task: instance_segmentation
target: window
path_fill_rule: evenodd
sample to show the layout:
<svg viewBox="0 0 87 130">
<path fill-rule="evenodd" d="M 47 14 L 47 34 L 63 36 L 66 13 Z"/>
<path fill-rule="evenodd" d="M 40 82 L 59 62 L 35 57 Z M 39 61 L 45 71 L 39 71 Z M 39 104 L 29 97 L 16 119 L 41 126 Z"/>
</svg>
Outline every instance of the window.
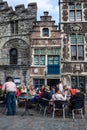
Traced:
<svg viewBox="0 0 87 130">
<path fill-rule="evenodd" d="M 34 52 L 34 65 L 45 65 L 45 49 L 35 49 Z"/>
<path fill-rule="evenodd" d="M 60 49 L 58 48 L 49 48 L 48 51 L 48 55 L 60 55 Z"/>
<path fill-rule="evenodd" d="M 14 34 L 18 34 L 18 21 L 11 21 L 11 33 Z"/>
<path fill-rule="evenodd" d="M 72 88 L 79 88 L 83 91 L 85 91 L 85 77 L 83 76 L 72 76 L 71 79 L 71 84 Z"/>
<path fill-rule="evenodd" d="M 33 80 L 35 88 L 40 88 L 41 86 L 45 84 L 45 83 L 44 79 L 35 79 Z"/>
<path fill-rule="evenodd" d="M 47 28 L 43 28 L 42 32 L 42 36 L 45 37 L 49 37 L 49 29 Z"/>
<path fill-rule="evenodd" d="M 59 63 L 59 57 L 57 56 L 48 56 L 48 65 L 52 65 L 50 64 L 54 65 L 58 65 Z"/>
<path fill-rule="evenodd" d="M 82 19 L 82 11 L 81 4 L 77 3 L 75 4 L 70 5 L 70 21 L 81 21 Z"/>
<path fill-rule="evenodd" d="M 72 34 L 74 35 L 71 35 L 71 59 L 74 60 L 84 60 L 84 52 L 83 39 L 83 35 L 80 34 L 76 35 Z"/>
<path fill-rule="evenodd" d="M 10 64 L 17 64 L 17 49 L 16 48 L 12 48 L 10 51 Z"/>
<path fill-rule="evenodd" d="M 16 85 L 20 85 L 21 83 L 21 82 L 20 78 L 14 78 L 14 83 L 15 81 Z"/>
</svg>

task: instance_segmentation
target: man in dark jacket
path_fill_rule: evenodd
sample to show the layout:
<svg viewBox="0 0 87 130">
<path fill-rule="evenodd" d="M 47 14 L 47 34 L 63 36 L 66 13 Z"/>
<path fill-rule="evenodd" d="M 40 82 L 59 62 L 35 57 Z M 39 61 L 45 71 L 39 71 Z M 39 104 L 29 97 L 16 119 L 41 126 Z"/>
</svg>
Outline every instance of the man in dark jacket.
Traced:
<svg viewBox="0 0 87 130">
<path fill-rule="evenodd" d="M 71 97 L 70 101 L 71 105 L 71 110 L 74 109 L 76 109 L 84 107 L 84 94 L 79 90 L 81 89 L 76 89 L 76 94 L 72 96 Z"/>
</svg>

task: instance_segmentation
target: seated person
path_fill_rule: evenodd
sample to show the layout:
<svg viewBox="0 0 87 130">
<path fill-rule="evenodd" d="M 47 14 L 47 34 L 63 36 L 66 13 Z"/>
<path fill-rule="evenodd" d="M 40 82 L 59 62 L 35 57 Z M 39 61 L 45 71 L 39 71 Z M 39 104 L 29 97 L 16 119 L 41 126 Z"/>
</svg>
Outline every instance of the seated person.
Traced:
<svg viewBox="0 0 87 130">
<path fill-rule="evenodd" d="M 44 91 L 43 92 L 42 96 L 40 97 L 48 99 L 49 101 L 51 98 L 50 91 L 50 87 L 48 86 L 46 86 Z"/>
<path fill-rule="evenodd" d="M 70 100 L 71 106 L 71 110 L 74 109 L 83 107 L 84 103 L 84 95 L 78 87 L 76 90 L 76 94 L 71 96 Z"/>
<path fill-rule="evenodd" d="M 34 86 L 31 85 L 29 88 L 29 95 L 32 96 L 33 96 L 32 101 L 32 103 L 36 104 L 38 96 L 37 98 L 37 94 Z"/>
<path fill-rule="evenodd" d="M 42 85 L 38 92 L 38 93 L 41 98 L 45 90 L 45 86 L 43 85 Z"/>
<path fill-rule="evenodd" d="M 27 88 L 24 84 L 22 85 L 21 94 L 26 94 L 27 92 Z"/>
<path fill-rule="evenodd" d="M 55 86 L 52 86 L 50 91 L 51 97 L 55 92 Z"/>
<path fill-rule="evenodd" d="M 34 87 L 34 86 L 31 85 L 29 88 L 29 94 L 32 95 L 36 95 L 36 91 Z"/>
<path fill-rule="evenodd" d="M 55 94 L 52 95 L 52 99 L 55 100 L 59 100 L 66 101 L 67 99 L 66 93 L 64 96 L 61 91 L 57 88 L 55 91 Z"/>
<path fill-rule="evenodd" d="M 42 95 L 39 100 L 39 104 L 44 107 L 47 106 L 48 106 L 47 112 L 48 111 L 50 114 L 51 110 L 51 104 L 50 104 L 52 96 L 51 97 L 50 90 L 50 86 L 47 85 L 45 88 L 45 89 L 42 94 Z"/>
<path fill-rule="evenodd" d="M 64 90 L 63 94 L 65 95 L 66 93 L 67 99 L 68 100 L 69 100 L 71 96 L 71 91 L 70 93 L 71 87 L 66 85 L 64 86 Z"/>
<path fill-rule="evenodd" d="M 71 96 L 76 94 L 76 88 L 71 88 L 71 87 L 66 85 L 64 88 L 64 90 L 67 90 L 68 94 L 71 95 Z"/>
</svg>

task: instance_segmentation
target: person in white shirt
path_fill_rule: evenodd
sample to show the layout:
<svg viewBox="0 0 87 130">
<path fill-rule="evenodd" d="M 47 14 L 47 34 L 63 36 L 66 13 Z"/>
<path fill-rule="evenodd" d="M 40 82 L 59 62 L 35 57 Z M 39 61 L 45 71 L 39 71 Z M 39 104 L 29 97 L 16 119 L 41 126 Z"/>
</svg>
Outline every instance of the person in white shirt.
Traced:
<svg viewBox="0 0 87 130">
<path fill-rule="evenodd" d="M 52 95 L 52 99 L 55 100 L 59 100 L 66 101 L 67 99 L 66 93 L 64 96 L 59 89 L 59 88 L 55 90 L 55 94 Z"/>
<path fill-rule="evenodd" d="M 58 87 L 61 92 L 65 91 L 64 90 L 62 82 L 60 80 Z"/>
</svg>

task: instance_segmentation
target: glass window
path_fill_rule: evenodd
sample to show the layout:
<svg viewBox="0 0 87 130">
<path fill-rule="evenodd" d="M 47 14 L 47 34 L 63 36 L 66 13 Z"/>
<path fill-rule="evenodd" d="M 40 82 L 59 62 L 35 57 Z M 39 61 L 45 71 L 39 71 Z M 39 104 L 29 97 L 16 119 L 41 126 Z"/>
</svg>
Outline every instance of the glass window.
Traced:
<svg viewBox="0 0 87 130">
<path fill-rule="evenodd" d="M 49 37 L 49 29 L 47 28 L 43 28 L 42 32 L 42 36 L 45 37 Z"/>
<path fill-rule="evenodd" d="M 70 11 L 70 15 L 69 18 L 70 16 L 70 21 L 81 21 L 82 19 L 82 9 L 81 4 L 76 3 L 72 5 L 70 5 L 70 9 L 69 7 Z"/>
<path fill-rule="evenodd" d="M 59 64 L 59 57 L 57 56 L 48 56 L 48 65 L 54 65 Z"/>
<path fill-rule="evenodd" d="M 85 91 L 85 77 L 83 76 L 71 76 L 71 87 L 74 88 L 80 88 L 84 93 Z"/>
<path fill-rule="evenodd" d="M 77 2 L 76 7 L 77 10 L 81 9 L 81 4 L 78 4 Z"/>
<path fill-rule="evenodd" d="M 12 48 L 9 53 L 10 53 L 10 64 L 17 64 L 17 49 L 16 48 Z"/>
<path fill-rule="evenodd" d="M 39 56 L 34 56 L 34 65 L 39 65 Z"/>
<path fill-rule="evenodd" d="M 37 55 L 39 56 L 34 56 L 34 65 L 45 65 L 45 56 Z"/>
<path fill-rule="evenodd" d="M 75 21 L 75 12 L 74 11 L 70 11 L 70 21 Z"/>
<path fill-rule="evenodd" d="M 70 10 L 74 10 L 75 9 L 75 5 L 73 4 L 71 5 L 70 6 Z"/>
<path fill-rule="evenodd" d="M 82 18 L 80 17 L 82 17 L 81 12 L 82 11 L 76 11 L 76 21 L 81 21 Z"/>
<path fill-rule="evenodd" d="M 76 35 L 71 35 L 71 44 L 76 44 Z"/>
<path fill-rule="evenodd" d="M 34 79 L 33 82 L 33 86 L 34 84 L 35 88 L 40 88 L 43 84 L 44 86 L 45 82 L 44 79 Z"/>
<path fill-rule="evenodd" d="M 83 35 L 77 35 L 77 40 L 78 44 L 83 44 Z"/>
<path fill-rule="evenodd" d="M 77 58 L 76 53 L 77 53 L 76 50 L 76 46 L 71 46 L 71 52 L 72 60 L 76 60 L 76 56 Z"/>
<path fill-rule="evenodd" d="M 42 55 L 46 53 L 45 49 L 43 48 L 39 49 L 35 49 L 34 52 L 35 55 L 39 55 L 42 54 Z"/>
<path fill-rule="evenodd" d="M 18 34 L 18 21 L 11 21 L 11 33 L 14 34 Z"/>
<path fill-rule="evenodd" d="M 71 35 L 71 59 L 74 60 L 84 60 L 84 50 L 83 39 L 83 35 L 79 34 L 77 35 Z"/>
<path fill-rule="evenodd" d="M 78 46 L 78 58 L 79 60 L 83 60 L 83 46 Z"/>
<path fill-rule="evenodd" d="M 39 49 L 41 48 L 38 49 L 37 47 L 35 50 L 34 48 L 34 65 L 45 65 L 45 58 L 46 50 L 43 48 Z"/>
<path fill-rule="evenodd" d="M 53 55 L 51 54 L 56 55 L 60 55 L 60 49 L 58 48 L 51 48 L 49 49 L 48 50 L 48 55 Z"/>
</svg>

